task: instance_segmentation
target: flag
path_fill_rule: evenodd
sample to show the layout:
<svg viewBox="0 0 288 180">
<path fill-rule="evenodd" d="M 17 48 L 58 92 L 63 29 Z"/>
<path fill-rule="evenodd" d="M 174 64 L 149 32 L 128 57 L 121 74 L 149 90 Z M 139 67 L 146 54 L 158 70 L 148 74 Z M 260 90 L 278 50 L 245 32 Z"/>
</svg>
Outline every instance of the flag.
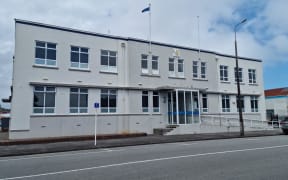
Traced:
<svg viewBox="0 0 288 180">
<path fill-rule="evenodd" d="M 149 11 L 150 11 L 150 6 L 142 10 L 142 13 Z"/>
</svg>

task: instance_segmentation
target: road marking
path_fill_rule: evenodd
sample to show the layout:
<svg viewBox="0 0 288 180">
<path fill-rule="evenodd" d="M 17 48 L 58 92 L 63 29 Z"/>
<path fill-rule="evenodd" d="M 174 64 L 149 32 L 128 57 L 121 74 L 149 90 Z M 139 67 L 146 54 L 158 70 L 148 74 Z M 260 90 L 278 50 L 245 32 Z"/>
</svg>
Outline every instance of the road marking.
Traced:
<svg viewBox="0 0 288 180">
<path fill-rule="evenodd" d="M 178 143 L 177 145 L 189 146 L 197 144 L 200 144 L 198 143 Z"/>
<path fill-rule="evenodd" d="M 95 151 L 97 152 L 93 151 L 92 152 L 90 151 L 88 152 L 74 153 L 58 154 L 54 155 L 36 156 L 20 158 L 7 159 L 3 159 L 1 160 L 0 158 L 0 162 L 15 161 L 21 160 L 34 159 L 49 158 L 65 156 L 83 155 L 88 154 L 95 154 L 102 153 L 113 152 L 124 151 L 124 149 L 113 149 L 115 150 L 109 149 L 104 149 L 101 151 Z"/>
<path fill-rule="evenodd" d="M 249 138 L 246 139 L 244 140 L 251 141 L 259 140 L 260 139 L 252 138 L 247 139 Z"/>
<path fill-rule="evenodd" d="M 61 171 L 52 172 L 39 174 L 30 175 L 13 177 L 1 179 L 0 180 L 11 180 L 18 179 L 31 178 L 45 176 L 61 174 L 70 173 L 75 172 L 92 170 L 105 168 L 123 166 L 128 165 L 145 163 L 161 161 L 167 160 L 178 159 L 195 157 L 211 155 L 225 154 L 230 153 L 241 152 L 250 151 L 263 150 L 281 148 L 288 147 L 288 145 L 282 145 L 278 146 L 274 146 L 258 148 L 244 149 L 232 150 L 215 152 L 207 153 L 194 154 L 179 156 L 177 156 L 162 158 L 151 159 L 138 161 L 132 161 L 121 163 L 112 164 L 99 166 L 95 166 L 93 167 L 76 169 Z"/>
</svg>

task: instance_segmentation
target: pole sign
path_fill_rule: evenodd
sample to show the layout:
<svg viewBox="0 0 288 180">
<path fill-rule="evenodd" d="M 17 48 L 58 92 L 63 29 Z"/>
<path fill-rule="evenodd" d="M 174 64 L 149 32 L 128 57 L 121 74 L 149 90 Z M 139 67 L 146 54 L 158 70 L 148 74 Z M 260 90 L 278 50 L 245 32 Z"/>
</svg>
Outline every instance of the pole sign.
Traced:
<svg viewBox="0 0 288 180">
<path fill-rule="evenodd" d="M 94 108 L 96 108 L 96 109 L 100 107 L 100 104 L 97 102 L 94 103 Z"/>
</svg>

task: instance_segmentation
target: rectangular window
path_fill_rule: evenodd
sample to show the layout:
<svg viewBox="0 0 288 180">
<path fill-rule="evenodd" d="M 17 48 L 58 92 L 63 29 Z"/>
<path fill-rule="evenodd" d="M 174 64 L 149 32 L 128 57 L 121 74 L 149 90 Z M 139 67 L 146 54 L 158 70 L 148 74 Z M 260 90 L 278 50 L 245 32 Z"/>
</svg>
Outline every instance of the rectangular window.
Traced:
<svg viewBox="0 0 288 180">
<path fill-rule="evenodd" d="M 159 74 L 158 61 L 158 56 L 152 56 L 152 74 Z"/>
<path fill-rule="evenodd" d="M 250 84 L 256 84 L 256 69 L 248 69 L 248 73 L 249 81 Z"/>
<path fill-rule="evenodd" d="M 148 98 L 149 100 L 148 91 L 142 91 L 142 112 L 147 112 L 149 111 L 148 107 L 149 105 L 149 101 Z"/>
<path fill-rule="evenodd" d="M 55 111 L 55 95 L 56 91 L 55 87 L 43 86 L 35 86 L 34 89 L 33 109 L 33 113 L 38 114 L 47 114 L 54 113 Z"/>
<path fill-rule="evenodd" d="M 115 51 L 101 50 L 101 69 L 102 71 L 111 72 L 115 72 L 116 74 L 117 70 L 117 52 Z"/>
<path fill-rule="evenodd" d="M 70 88 L 70 113 L 87 113 L 88 111 L 88 89 L 84 88 Z"/>
<path fill-rule="evenodd" d="M 202 79 L 206 79 L 206 62 L 201 62 L 201 77 Z"/>
<path fill-rule="evenodd" d="M 175 61 L 174 58 L 169 58 L 169 76 L 175 77 L 175 63 L 174 65 Z"/>
<path fill-rule="evenodd" d="M 88 48 L 79 47 L 75 46 L 71 46 L 70 59 L 71 63 L 70 61 L 70 66 L 74 68 L 87 69 L 88 67 Z"/>
<path fill-rule="evenodd" d="M 228 78 L 228 66 L 220 65 L 220 81 L 226 81 L 226 83 L 229 79 Z"/>
<path fill-rule="evenodd" d="M 240 72 L 238 74 L 239 78 L 239 82 L 242 83 L 243 81 L 243 68 L 238 68 L 238 72 Z M 237 68 L 236 67 L 234 68 L 235 82 L 237 82 Z"/>
<path fill-rule="evenodd" d="M 148 68 L 148 55 L 142 54 L 141 57 L 141 69 L 142 73 L 146 73 L 145 74 L 149 73 Z"/>
<path fill-rule="evenodd" d="M 101 89 L 101 112 L 104 113 L 116 113 L 117 103 L 117 90 L 113 89 Z"/>
<path fill-rule="evenodd" d="M 230 99 L 229 95 L 222 95 L 222 112 L 230 112 Z"/>
<path fill-rule="evenodd" d="M 160 108 L 159 103 L 159 92 L 157 91 L 153 91 L 153 112 L 159 112 L 160 110 L 160 109 L 159 106 Z"/>
<path fill-rule="evenodd" d="M 193 78 L 198 78 L 198 61 L 193 61 L 193 65 L 192 69 L 193 73 L 192 71 L 193 75 Z"/>
<path fill-rule="evenodd" d="M 258 97 L 256 96 L 251 96 L 250 98 L 251 108 L 251 112 L 258 112 Z"/>
<path fill-rule="evenodd" d="M 239 113 L 239 103 L 241 104 L 241 107 L 240 105 L 242 112 L 245 112 L 245 103 L 244 98 L 242 95 L 240 98 L 240 103 L 239 101 L 238 103 L 238 96 L 236 96 L 237 102 L 236 101 L 237 105 L 237 110 Z"/>
<path fill-rule="evenodd" d="M 208 112 L 208 101 L 207 94 L 202 94 L 202 112 Z"/>
<path fill-rule="evenodd" d="M 184 60 L 182 59 L 178 59 L 178 76 L 180 77 L 184 77 Z"/>
<path fill-rule="evenodd" d="M 52 66 L 56 66 L 56 45 L 55 43 L 51 43 L 45 42 L 36 41 L 35 54 L 35 61 L 34 63 L 38 65 Z"/>
</svg>

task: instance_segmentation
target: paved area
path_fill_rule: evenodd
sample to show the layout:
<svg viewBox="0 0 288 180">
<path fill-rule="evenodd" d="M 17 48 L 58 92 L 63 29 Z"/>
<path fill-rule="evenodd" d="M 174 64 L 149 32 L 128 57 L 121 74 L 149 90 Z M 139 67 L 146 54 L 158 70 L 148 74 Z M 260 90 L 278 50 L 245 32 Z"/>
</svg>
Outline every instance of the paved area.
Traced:
<svg viewBox="0 0 288 180">
<path fill-rule="evenodd" d="M 217 139 L 240 138 L 239 132 L 232 132 L 228 133 L 218 133 L 196 134 L 182 135 L 160 136 L 155 136 L 151 135 L 142 137 L 124 138 L 119 139 L 115 139 L 97 140 L 97 146 L 94 146 L 94 140 L 74 141 L 65 142 L 45 143 L 38 144 L 2 145 L 0 147 L 0 157 L 8 156 L 25 155 L 47 153 L 60 152 L 67 151 L 84 150 L 102 148 L 107 148 L 129 146 L 165 143 L 192 141 L 210 140 Z M 245 132 L 245 137 L 251 137 L 268 136 L 279 135 L 283 133 L 279 130 L 267 130 L 265 131 L 255 131 Z"/>
</svg>

